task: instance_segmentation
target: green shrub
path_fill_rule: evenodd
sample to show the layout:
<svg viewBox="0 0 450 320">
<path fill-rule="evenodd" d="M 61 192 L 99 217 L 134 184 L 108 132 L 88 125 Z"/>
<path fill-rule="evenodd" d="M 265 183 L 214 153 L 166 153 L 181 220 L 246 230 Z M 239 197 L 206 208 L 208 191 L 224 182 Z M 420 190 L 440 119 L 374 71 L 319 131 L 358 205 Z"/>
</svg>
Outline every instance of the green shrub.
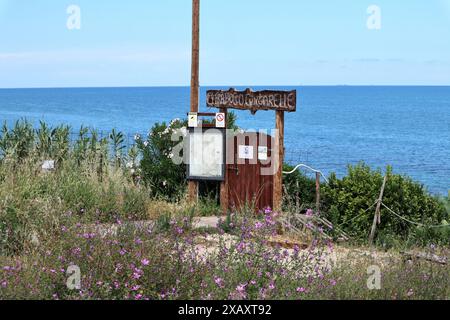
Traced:
<svg viewBox="0 0 450 320">
<path fill-rule="evenodd" d="M 301 172 L 299 170 L 289 175 L 285 175 L 283 180 L 284 190 L 284 204 L 287 210 L 289 210 L 294 207 L 298 209 L 301 208 L 307 209 L 313 207 L 315 204 L 315 197 L 316 189 L 315 180 L 308 177 Z M 284 171 L 289 172 L 295 168 L 293 166 L 286 164 L 282 167 Z"/>
<path fill-rule="evenodd" d="M 180 143 L 182 137 L 187 135 L 187 120 L 173 120 L 168 126 L 165 122 L 156 124 L 151 130 L 146 140 L 138 136 L 136 141 L 142 155 L 140 163 L 140 167 L 142 171 L 142 178 L 146 186 L 150 188 L 152 196 L 156 196 L 174 200 L 178 199 L 185 190 L 186 182 L 186 172 L 184 164 L 175 164 L 173 160 L 174 156 L 173 152 L 173 148 Z M 172 141 L 172 135 L 177 132 L 181 132 L 180 140 L 176 141 Z"/>
<path fill-rule="evenodd" d="M 375 208 L 365 212 L 378 199 L 383 180 L 383 173 L 379 170 L 373 171 L 366 164 L 362 163 L 355 166 L 348 166 L 348 175 L 339 180 L 333 173 L 329 180 L 329 185 L 324 187 L 324 193 L 323 205 L 329 219 L 336 225 L 342 226 L 345 230 L 357 238 L 366 239 L 372 225 Z M 392 168 L 387 168 L 388 181 L 384 192 L 383 203 L 401 216 L 416 223 L 426 225 L 438 225 L 448 221 L 448 214 L 440 201 L 428 193 L 424 186 L 407 177 L 392 173 Z M 383 235 L 392 235 L 401 239 L 407 239 L 412 237 L 416 231 L 416 226 L 397 217 L 384 208 L 381 209 L 381 224 L 378 228 L 379 243 L 383 241 Z"/>
<path fill-rule="evenodd" d="M 449 215 L 450 215 L 450 192 L 449 190 L 448 195 L 446 198 L 444 197 L 441 198 L 441 201 L 445 207 Z"/>
</svg>

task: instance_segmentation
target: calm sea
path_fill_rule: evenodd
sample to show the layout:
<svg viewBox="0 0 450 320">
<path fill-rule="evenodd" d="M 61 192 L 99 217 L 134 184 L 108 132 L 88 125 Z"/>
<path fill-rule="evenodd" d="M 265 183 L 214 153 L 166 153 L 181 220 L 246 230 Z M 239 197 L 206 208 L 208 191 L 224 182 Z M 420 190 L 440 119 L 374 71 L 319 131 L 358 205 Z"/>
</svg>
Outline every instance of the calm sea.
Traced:
<svg viewBox="0 0 450 320">
<path fill-rule="evenodd" d="M 347 164 L 354 164 L 362 160 L 374 167 L 384 168 L 388 164 L 393 166 L 395 172 L 409 175 L 426 185 L 431 192 L 438 194 L 446 194 L 450 188 L 450 87 L 354 87 L 350 86 L 312 87 L 280 87 L 275 89 L 298 89 L 298 109 L 296 113 L 286 114 L 286 138 L 287 160 L 293 163 L 302 162 L 321 170 L 327 174 L 333 171 L 341 175 L 345 173 Z M 44 120 L 50 124 L 70 124 L 76 131 L 81 125 L 92 126 L 101 131 L 105 131 L 116 128 L 130 135 L 147 132 L 154 123 L 184 117 L 189 110 L 189 88 L 91 88 L 69 89 L 0 89 L 0 121 L 10 124 L 21 118 L 31 119 L 37 126 L 39 120 Z M 253 116 L 248 112 L 237 112 L 239 126 L 246 129 L 273 129 L 275 121 L 274 112 L 260 112 Z M 207 88 L 203 88 L 201 94 L 201 108 L 206 112 L 205 97 Z"/>
</svg>

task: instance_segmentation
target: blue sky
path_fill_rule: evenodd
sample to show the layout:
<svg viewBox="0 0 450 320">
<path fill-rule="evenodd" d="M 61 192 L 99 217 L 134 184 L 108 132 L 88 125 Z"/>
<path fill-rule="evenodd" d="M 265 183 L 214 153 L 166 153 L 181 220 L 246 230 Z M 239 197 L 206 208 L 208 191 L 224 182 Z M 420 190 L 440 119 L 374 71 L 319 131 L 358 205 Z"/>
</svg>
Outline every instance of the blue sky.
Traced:
<svg viewBox="0 0 450 320">
<path fill-rule="evenodd" d="M 408 85 L 450 85 L 450 0 L 314 0 L 244 0 L 201 0 L 201 85 Z M 191 0 L 38 0 L 0 0 L 0 87 L 137 86 L 161 86 L 190 85 Z M 77 4 L 81 10 L 81 30 L 69 30 L 66 26 L 68 5 Z M 367 29 L 367 7 L 377 5 L 381 10 L 381 30 Z"/>
</svg>

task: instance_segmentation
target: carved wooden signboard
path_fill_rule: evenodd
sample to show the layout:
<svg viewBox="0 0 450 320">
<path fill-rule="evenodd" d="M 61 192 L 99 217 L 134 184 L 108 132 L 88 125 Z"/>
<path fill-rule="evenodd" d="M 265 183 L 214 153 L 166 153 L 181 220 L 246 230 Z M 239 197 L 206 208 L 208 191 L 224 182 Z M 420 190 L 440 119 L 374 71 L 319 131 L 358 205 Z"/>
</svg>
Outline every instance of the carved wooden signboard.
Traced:
<svg viewBox="0 0 450 320">
<path fill-rule="evenodd" d="M 290 91 L 276 91 L 268 90 L 255 92 L 250 89 L 243 91 L 236 91 L 234 88 L 227 91 L 219 90 L 211 90 L 207 91 L 207 107 L 224 108 L 228 108 L 244 110 L 250 110 L 253 114 L 260 110 L 270 110 L 290 112 L 296 112 L 297 95 L 296 90 Z"/>
<path fill-rule="evenodd" d="M 206 101 L 208 107 L 219 108 L 221 113 L 226 114 L 228 109 L 250 110 L 254 115 L 257 111 L 264 110 L 272 110 L 276 111 L 276 120 L 277 138 L 274 139 L 273 150 L 267 146 L 251 146 L 245 145 L 234 151 L 242 159 L 252 159 L 257 156 L 259 161 L 267 161 L 269 150 L 273 159 L 276 172 L 272 178 L 271 183 L 274 187 L 268 191 L 273 194 L 273 201 L 268 201 L 273 203 L 273 209 L 279 212 L 282 208 L 282 173 L 284 157 L 284 112 L 295 112 L 297 103 L 297 94 L 296 90 L 288 91 L 278 91 L 274 90 L 254 91 L 247 89 L 243 91 L 238 91 L 233 88 L 227 91 L 221 90 L 208 90 Z M 239 190 L 239 183 L 255 182 L 255 177 L 259 175 L 252 171 L 252 176 L 247 179 L 242 179 L 242 176 L 237 179 L 232 179 L 233 175 L 227 172 L 224 180 L 221 185 L 221 203 L 225 213 L 226 212 L 230 203 L 229 190 Z M 251 193 L 258 193 L 261 185 L 250 184 Z M 244 197 L 239 200 L 249 200 Z M 272 197 L 265 197 L 268 199 L 272 199 Z"/>
</svg>

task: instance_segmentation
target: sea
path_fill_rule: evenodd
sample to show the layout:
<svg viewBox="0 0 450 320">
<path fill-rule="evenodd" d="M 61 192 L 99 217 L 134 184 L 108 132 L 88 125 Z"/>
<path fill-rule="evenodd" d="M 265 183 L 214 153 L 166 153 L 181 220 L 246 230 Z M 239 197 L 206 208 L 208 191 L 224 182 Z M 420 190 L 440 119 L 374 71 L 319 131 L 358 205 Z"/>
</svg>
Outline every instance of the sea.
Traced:
<svg viewBox="0 0 450 320">
<path fill-rule="evenodd" d="M 297 112 L 285 114 L 285 135 L 286 161 L 292 164 L 305 164 L 321 171 L 326 175 L 335 172 L 339 177 L 346 174 L 348 165 L 363 161 L 374 168 L 384 169 L 390 164 L 396 173 L 408 175 L 420 182 L 432 193 L 438 195 L 447 195 L 450 189 L 450 86 L 284 86 L 280 87 L 252 87 L 253 90 L 273 89 L 278 90 L 297 90 Z M 67 88 L 45 89 L 0 89 L 0 123 L 6 122 L 10 126 L 20 119 L 27 119 L 38 127 L 40 119 L 51 125 L 69 124 L 75 133 L 81 126 L 89 126 L 106 133 L 114 127 L 128 136 L 127 142 L 131 143 L 136 132 L 145 136 L 156 122 L 168 122 L 176 118 L 185 118 L 189 110 L 190 87 L 126 87 L 122 88 Z M 259 111 L 254 115 L 246 111 L 237 111 L 237 126 L 247 130 L 272 130 L 275 126 L 275 113 L 271 111 Z M 229 89 L 229 87 L 201 87 L 200 111 L 216 112 L 206 107 L 206 89 Z M 241 90 L 247 87 L 234 87 Z"/>
</svg>

